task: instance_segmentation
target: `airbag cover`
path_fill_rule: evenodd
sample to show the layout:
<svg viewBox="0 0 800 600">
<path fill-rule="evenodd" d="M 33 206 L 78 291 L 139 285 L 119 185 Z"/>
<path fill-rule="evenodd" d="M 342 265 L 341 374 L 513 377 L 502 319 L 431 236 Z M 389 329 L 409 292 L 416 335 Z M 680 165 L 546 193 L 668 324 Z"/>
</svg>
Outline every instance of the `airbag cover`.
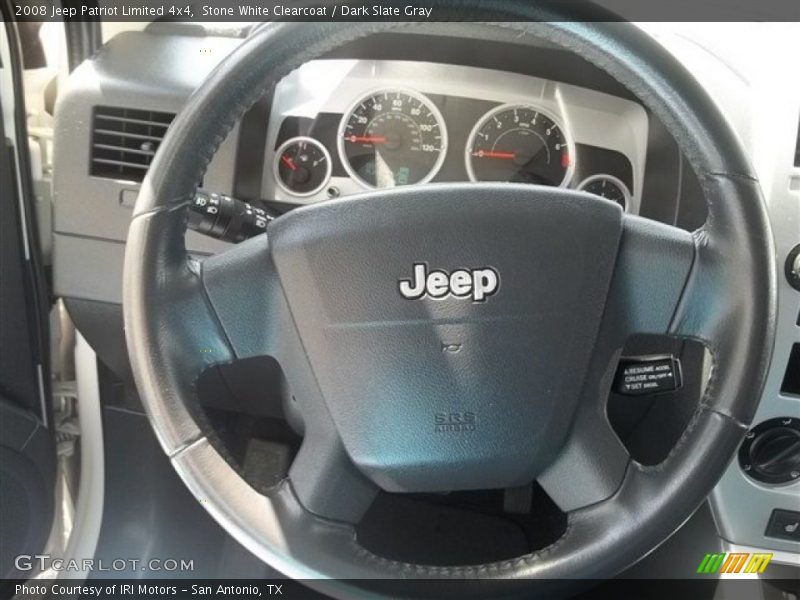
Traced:
<svg viewBox="0 0 800 600">
<path fill-rule="evenodd" d="M 299 209 L 273 222 L 269 231 L 272 256 L 320 390 L 350 458 L 371 479 L 388 491 L 431 491 L 508 487 L 531 481 L 557 454 L 568 432 L 605 303 L 622 229 L 622 215 L 618 205 L 580 192 L 517 184 L 444 184 L 376 192 Z M 426 289 L 417 279 L 426 275 Z"/>
</svg>

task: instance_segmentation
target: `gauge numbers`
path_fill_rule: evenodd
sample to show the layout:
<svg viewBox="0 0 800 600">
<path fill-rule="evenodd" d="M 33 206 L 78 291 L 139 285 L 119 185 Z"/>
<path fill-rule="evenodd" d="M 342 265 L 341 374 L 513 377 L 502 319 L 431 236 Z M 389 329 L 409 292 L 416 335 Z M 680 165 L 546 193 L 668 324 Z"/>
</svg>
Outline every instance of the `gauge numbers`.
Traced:
<svg viewBox="0 0 800 600">
<path fill-rule="evenodd" d="M 574 150 L 565 130 L 556 121 L 555 117 L 537 108 L 526 105 L 502 105 L 490 111 L 476 124 L 470 136 L 466 149 L 465 155 L 467 173 L 472 181 L 499 181 L 558 186 L 567 186 L 574 169 Z"/>
<path fill-rule="evenodd" d="M 338 145 L 342 163 L 350 176 L 365 186 L 382 188 L 422 183 L 429 181 L 436 175 L 444 159 L 447 145 L 447 133 L 441 114 L 435 105 L 425 96 L 409 90 L 385 90 L 372 93 L 358 100 L 349 111 L 344 114 L 338 132 Z"/>
</svg>

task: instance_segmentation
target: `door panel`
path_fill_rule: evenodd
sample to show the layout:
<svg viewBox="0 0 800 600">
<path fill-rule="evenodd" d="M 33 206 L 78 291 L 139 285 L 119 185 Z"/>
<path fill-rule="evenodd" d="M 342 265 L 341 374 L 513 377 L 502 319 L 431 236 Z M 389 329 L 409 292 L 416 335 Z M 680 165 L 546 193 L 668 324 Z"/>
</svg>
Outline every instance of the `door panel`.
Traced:
<svg viewBox="0 0 800 600">
<path fill-rule="evenodd" d="M 0 32 L 1 58 L 0 71 L 0 182 L 0 499 L 0 578 L 30 575 L 15 571 L 15 557 L 21 554 L 37 554 L 44 549 L 52 523 L 56 471 L 55 448 L 49 399 L 49 374 L 47 316 L 49 305 L 36 235 L 32 198 L 23 99 L 18 93 L 20 79 L 18 41 L 13 23 L 5 21 Z"/>
</svg>

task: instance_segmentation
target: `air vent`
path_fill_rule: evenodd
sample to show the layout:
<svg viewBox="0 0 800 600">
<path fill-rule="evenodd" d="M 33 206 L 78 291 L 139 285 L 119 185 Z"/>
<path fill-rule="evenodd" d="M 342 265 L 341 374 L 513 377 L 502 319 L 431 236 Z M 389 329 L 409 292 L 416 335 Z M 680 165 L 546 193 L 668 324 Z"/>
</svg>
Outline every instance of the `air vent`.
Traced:
<svg viewBox="0 0 800 600">
<path fill-rule="evenodd" d="M 156 151 L 175 115 L 170 113 L 115 107 L 95 107 L 93 117 L 91 157 L 91 175 L 99 177 L 141 182 L 144 177 Z"/>
</svg>

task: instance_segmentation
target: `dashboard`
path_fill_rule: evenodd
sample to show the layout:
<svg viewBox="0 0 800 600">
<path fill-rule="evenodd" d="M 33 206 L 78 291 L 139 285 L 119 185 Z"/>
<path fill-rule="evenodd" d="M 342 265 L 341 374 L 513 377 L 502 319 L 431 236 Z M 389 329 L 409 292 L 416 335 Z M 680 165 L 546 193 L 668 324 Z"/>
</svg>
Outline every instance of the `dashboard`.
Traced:
<svg viewBox="0 0 800 600">
<path fill-rule="evenodd" d="M 520 74 L 458 65 L 385 60 L 312 60 L 277 85 L 269 121 L 262 196 L 291 204 L 306 204 L 377 188 L 424 183 L 471 181 L 499 181 L 569 187 L 607 197 L 634 214 L 639 211 L 648 137 L 648 118 L 643 108 L 633 101 L 568 84 Z"/>
</svg>

